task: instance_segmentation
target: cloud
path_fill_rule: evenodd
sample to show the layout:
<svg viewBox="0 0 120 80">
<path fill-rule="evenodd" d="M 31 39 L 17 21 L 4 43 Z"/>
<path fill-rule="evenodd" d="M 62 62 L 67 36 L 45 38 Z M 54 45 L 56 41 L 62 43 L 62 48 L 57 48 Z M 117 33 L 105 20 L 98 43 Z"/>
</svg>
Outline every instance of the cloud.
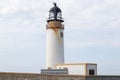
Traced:
<svg viewBox="0 0 120 80">
<path fill-rule="evenodd" d="M 115 48 L 120 47 L 120 41 L 118 41 L 114 40 L 116 41 L 112 40 L 101 39 L 103 40 L 99 39 L 101 40 L 95 40 L 91 39 L 93 40 L 87 40 L 85 41 L 81 40 L 67 41 L 66 40 L 65 46 L 68 47 L 77 49 L 80 48 L 91 48 L 96 47 L 100 48 L 105 47 L 103 48 L 113 47 L 117 47 Z"/>
<path fill-rule="evenodd" d="M 3 2 L 2 0 L 0 4 L 1 8 L 1 12 L 0 13 L 2 14 L 6 14 L 13 13 L 20 10 L 25 10 L 25 11 L 33 9 L 37 9 L 41 8 L 42 9 L 41 7 L 43 6 L 45 1 L 40 0 L 3 0 Z M 40 2 L 42 1 L 42 5 Z"/>
<path fill-rule="evenodd" d="M 66 16 L 65 15 L 66 22 L 67 28 L 68 26 L 74 30 L 81 30 L 79 29 L 88 30 L 102 30 L 100 31 L 108 30 L 108 29 L 112 31 L 113 29 L 117 29 L 119 31 L 118 25 L 119 27 L 120 23 L 119 25 L 120 18 L 119 16 L 120 10 L 119 5 L 119 1 L 109 0 L 110 1 L 106 0 L 90 0 L 92 1 L 87 0 L 81 1 L 83 0 L 77 1 L 70 0 L 70 2 L 66 1 L 65 0 L 66 6 L 64 3 L 63 8 L 64 12 Z M 72 7 L 72 9 L 68 9 L 71 7 Z M 69 23 L 73 24 L 72 26 Z M 75 26 L 74 28 L 73 25 Z"/>
</svg>

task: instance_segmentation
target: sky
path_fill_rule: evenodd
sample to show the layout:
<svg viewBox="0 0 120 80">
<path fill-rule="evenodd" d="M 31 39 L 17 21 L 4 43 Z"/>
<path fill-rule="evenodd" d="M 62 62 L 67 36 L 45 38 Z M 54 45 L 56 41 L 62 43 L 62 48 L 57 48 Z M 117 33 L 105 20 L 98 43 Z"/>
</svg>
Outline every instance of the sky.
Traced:
<svg viewBox="0 0 120 80">
<path fill-rule="evenodd" d="M 98 74 L 101 75 L 119 75 L 120 73 L 120 1 L 118 0 L 0 0 L 0 72 L 11 72 L 40 73 L 40 70 L 45 68 L 46 44 L 46 24 L 47 24 L 46 20 L 48 16 L 48 12 L 53 5 L 52 2 L 57 2 L 57 5 L 61 8 L 64 21 L 65 28 L 64 32 L 64 36 L 65 58 L 65 63 L 81 63 L 79 62 L 97 63 L 98 65 Z"/>
</svg>

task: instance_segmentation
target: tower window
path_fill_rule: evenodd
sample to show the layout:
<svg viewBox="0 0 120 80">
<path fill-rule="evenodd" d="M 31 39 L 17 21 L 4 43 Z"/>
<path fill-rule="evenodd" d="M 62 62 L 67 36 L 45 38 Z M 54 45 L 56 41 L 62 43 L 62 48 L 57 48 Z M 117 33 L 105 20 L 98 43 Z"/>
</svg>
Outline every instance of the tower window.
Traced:
<svg viewBox="0 0 120 80">
<path fill-rule="evenodd" d="M 60 35 L 63 39 L 63 32 L 60 32 Z"/>
<path fill-rule="evenodd" d="M 95 75 L 94 69 L 90 69 L 89 71 L 89 75 Z"/>
</svg>

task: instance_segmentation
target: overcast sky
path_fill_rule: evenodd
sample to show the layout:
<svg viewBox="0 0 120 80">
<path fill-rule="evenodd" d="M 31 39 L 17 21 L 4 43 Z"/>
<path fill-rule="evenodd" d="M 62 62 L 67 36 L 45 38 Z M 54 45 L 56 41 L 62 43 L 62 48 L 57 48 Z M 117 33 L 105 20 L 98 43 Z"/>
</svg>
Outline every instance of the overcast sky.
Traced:
<svg viewBox="0 0 120 80">
<path fill-rule="evenodd" d="M 98 65 L 98 74 L 120 74 L 120 0 L 0 0 L 0 72 L 25 72 L 40 73 L 40 69 L 45 68 L 46 43 L 46 24 L 47 24 L 46 20 L 48 16 L 48 12 L 51 7 L 53 7 L 52 1 L 53 2 L 57 2 L 58 6 L 61 8 L 65 22 L 64 21 L 65 28 L 64 32 L 65 58 L 65 62 L 68 63 L 73 63 L 88 62 L 97 63 Z"/>
</svg>

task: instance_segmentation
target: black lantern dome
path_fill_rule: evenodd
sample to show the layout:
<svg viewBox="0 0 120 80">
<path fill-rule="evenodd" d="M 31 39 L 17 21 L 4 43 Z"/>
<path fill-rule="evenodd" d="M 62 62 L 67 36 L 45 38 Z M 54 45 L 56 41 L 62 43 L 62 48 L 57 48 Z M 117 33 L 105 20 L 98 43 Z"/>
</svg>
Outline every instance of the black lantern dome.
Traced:
<svg viewBox="0 0 120 80">
<path fill-rule="evenodd" d="M 52 3 L 54 4 L 54 8 L 53 6 L 49 11 L 49 16 L 47 22 L 52 21 L 56 21 L 54 20 L 59 21 L 63 22 L 62 13 L 61 15 L 62 12 L 60 8 L 58 7 L 57 7 L 56 3 Z"/>
<path fill-rule="evenodd" d="M 57 12 L 61 12 L 60 8 L 57 7 L 56 3 L 53 3 L 54 5 L 55 6 L 51 8 L 49 12 L 53 12 L 54 14 L 55 10 Z"/>
</svg>

